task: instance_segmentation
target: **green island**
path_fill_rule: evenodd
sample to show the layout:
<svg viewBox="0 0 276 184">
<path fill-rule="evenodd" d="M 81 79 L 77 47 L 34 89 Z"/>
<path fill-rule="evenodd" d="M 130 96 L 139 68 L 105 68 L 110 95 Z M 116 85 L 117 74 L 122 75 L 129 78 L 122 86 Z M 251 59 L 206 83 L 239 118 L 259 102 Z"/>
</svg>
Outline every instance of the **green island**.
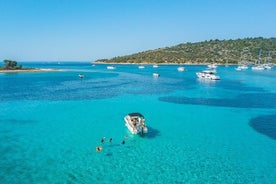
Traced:
<svg viewBox="0 0 276 184">
<path fill-rule="evenodd" d="M 97 63 L 108 63 L 129 64 L 133 63 L 154 64 L 206 64 L 212 63 L 221 64 L 238 64 L 241 59 L 242 52 L 243 53 L 245 49 L 247 53 L 247 63 L 254 63 L 256 59 L 260 58 L 264 61 L 266 58 L 270 58 L 270 63 L 276 63 L 276 38 L 268 38 L 258 37 L 256 38 L 248 38 L 232 40 L 218 40 L 218 39 L 200 42 L 192 43 L 184 43 L 174 46 L 145 51 L 129 55 L 124 56 L 120 56 L 109 59 L 99 59 L 94 62 Z"/>
<path fill-rule="evenodd" d="M 4 62 L 4 65 L 1 67 L 0 68 L 2 70 L 22 70 L 24 69 L 22 65 L 17 65 L 17 61 L 9 60 L 5 59 L 7 60 L 2 61 Z"/>
<path fill-rule="evenodd" d="M 17 61 L 6 59 L 2 61 L 4 62 L 4 64 L 1 68 L 0 66 L 0 72 L 5 73 L 23 72 L 31 72 L 40 71 L 39 69 L 31 68 L 25 68 L 21 65 L 18 65 Z"/>
<path fill-rule="evenodd" d="M 30 72 L 43 72 L 60 71 L 58 70 L 52 69 L 48 69 L 32 68 L 26 68 L 21 65 L 18 65 L 17 61 L 5 59 L 5 60 L 2 61 L 4 62 L 3 66 L 0 66 L 0 73 L 13 73 Z"/>
</svg>

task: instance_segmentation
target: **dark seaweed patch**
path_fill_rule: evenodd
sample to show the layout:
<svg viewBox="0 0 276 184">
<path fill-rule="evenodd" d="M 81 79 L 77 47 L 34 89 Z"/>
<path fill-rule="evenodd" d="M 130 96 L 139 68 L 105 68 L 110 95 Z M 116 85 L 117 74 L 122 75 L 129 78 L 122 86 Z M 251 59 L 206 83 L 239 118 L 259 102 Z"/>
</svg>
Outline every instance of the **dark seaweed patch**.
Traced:
<svg viewBox="0 0 276 184">
<path fill-rule="evenodd" d="M 274 93 L 245 93 L 247 94 L 242 94 L 237 96 L 236 98 L 230 99 L 209 98 L 198 98 L 180 97 L 174 96 L 160 97 L 159 100 L 162 101 L 171 103 L 182 104 L 202 105 L 211 106 L 233 107 L 236 108 L 276 108 L 276 94 Z"/>
<path fill-rule="evenodd" d="M 276 140 L 276 114 L 272 115 L 265 115 L 254 118 L 250 120 L 249 124 L 254 130 L 271 138 L 275 140 Z"/>
</svg>

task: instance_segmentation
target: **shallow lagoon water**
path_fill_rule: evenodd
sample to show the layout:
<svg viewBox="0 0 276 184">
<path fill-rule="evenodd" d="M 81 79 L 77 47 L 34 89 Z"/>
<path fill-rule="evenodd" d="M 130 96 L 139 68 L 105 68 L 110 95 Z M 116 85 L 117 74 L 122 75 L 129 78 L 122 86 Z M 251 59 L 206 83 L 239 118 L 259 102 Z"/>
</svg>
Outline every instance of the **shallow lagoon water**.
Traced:
<svg viewBox="0 0 276 184">
<path fill-rule="evenodd" d="M 43 68 L 53 68 L 62 69 L 62 72 L 0 74 L 0 144 L 0 183 L 186 183 L 274 183 L 276 179 L 276 131 L 275 127 L 276 103 L 275 68 L 268 71 L 255 72 L 251 70 L 243 71 L 235 71 L 233 66 L 225 67 L 220 65 L 217 70 L 222 80 L 213 82 L 201 81 L 196 78 L 195 72 L 203 70 L 207 66 L 186 66 L 186 72 L 178 72 L 175 65 L 166 65 L 155 68 L 148 66 L 144 69 L 138 69 L 138 65 L 116 65 L 116 70 L 107 70 L 105 65 L 99 65 L 93 66 L 88 63 L 24 63 L 24 66 L 35 66 Z M 150 133 L 144 136 L 131 135 L 124 125 L 123 117 L 130 112 L 141 112 L 146 118 Z M 113 138 L 112 143 L 104 142 L 102 152 L 96 152 L 95 147 L 100 145 L 101 137 Z M 152 76 L 152 72 L 157 72 L 161 75 L 158 79 Z M 78 78 L 79 73 L 86 75 L 83 79 Z M 126 140 L 126 144 L 122 145 L 122 140 Z"/>
</svg>

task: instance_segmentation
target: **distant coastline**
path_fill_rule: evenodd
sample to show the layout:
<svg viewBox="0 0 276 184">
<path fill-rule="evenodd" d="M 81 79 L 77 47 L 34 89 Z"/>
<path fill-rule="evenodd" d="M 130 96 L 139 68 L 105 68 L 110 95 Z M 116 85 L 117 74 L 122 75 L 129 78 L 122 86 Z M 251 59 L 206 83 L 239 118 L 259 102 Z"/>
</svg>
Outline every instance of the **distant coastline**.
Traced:
<svg viewBox="0 0 276 184">
<path fill-rule="evenodd" d="M 39 72 L 48 72 L 59 71 L 55 69 L 51 69 L 35 68 L 25 68 L 21 65 L 18 65 L 17 61 L 6 59 L 2 62 L 4 62 L 4 64 L 1 68 L 0 66 L 0 73 L 22 73 Z"/>
<path fill-rule="evenodd" d="M 246 63 L 253 64 L 258 60 L 266 61 L 268 63 L 276 63 L 276 38 L 269 38 L 258 37 L 254 38 L 248 38 L 232 40 L 219 40 L 217 39 L 213 40 L 191 43 L 183 43 L 173 46 L 144 51 L 128 55 L 121 56 L 117 56 L 109 59 L 97 59 L 94 63 L 116 63 L 137 64 L 135 63 L 143 64 L 147 63 L 160 64 L 170 64 L 201 65 L 201 64 L 205 65 L 214 63 L 223 65 L 238 64 L 246 60 Z"/>
<path fill-rule="evenodd" d="M 132 63 L 124 62 L 120 63 L 112 62 L 102 62 L 94 61 L 96 62 L 92 62 L 92 64 L 96 64 L 109 65 L 188 65 L 186 66 L 191 65 L 208 65 L 213 63 L 145 63 L 147 62 L 143 63 L 144 62 L 140 63 L 134 63 L 130 62 Z M 216 65 L 227 65 L 224 63 L 216 63 Z M 229 63 L 231 64 L 226 64 L 230 66 L 233 65 L 239 65 L 237 64 Z"/>
</svg>

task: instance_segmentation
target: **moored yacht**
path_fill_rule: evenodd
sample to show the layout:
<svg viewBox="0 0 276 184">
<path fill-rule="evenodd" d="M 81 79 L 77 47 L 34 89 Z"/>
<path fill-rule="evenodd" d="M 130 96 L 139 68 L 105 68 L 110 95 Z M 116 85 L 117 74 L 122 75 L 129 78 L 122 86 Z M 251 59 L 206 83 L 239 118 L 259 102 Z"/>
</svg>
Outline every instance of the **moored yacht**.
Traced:
<svg viewBox="0 0 276 184">
<path fill-rule="evenodd" d="M 202 72 L 198 72 L 195 74 L 199 77 L 197 78 L 212 80 L 220 80 L 220 77 L 215 74 L 217 73 L 213 70 L 203 70 Z"/>
<path fill-rule="evenodd" d="M 252 57 L 250 52 L 249 51 L 249 50 L 246 46 L 246 49 L 245 47 L 241 53 L 240 61 L 237 63 L 239 64 L 238 67 L 237 67 L 234 69 L 238 71 L 247 70 L 248 68 L 247 63 L 248 65 L 248 60 Z"/>
<path fill-rule="evenodd" d="M 262 49 L 260 49 L 258 58 L 256 59 L 255 64 L 256 65 L 252 66 L 252 70 L 256 70 L 261 71 L 259 70 L 263 70 L 266 68 L 263 66 L 263 62 L 261 56 Z"/>
<path fill-rule="evenodd" d="M 84 75 L 83 74 L 79 74 L 78 77 L 80 78 L 84 78 Z"/>
<path fill-rule="evenodd" d="M 180 72 L 182 72 L 186 69 L 182 66 L 180 66 L 176 69 Z"/>
<path fill-rule="evenodd" d="M 156 78 L 160 76 L 160 74 L 158 73 L 153 73 L 153 77 L 155 77 Z"/>
<path fill-rule="evenodd" d="M 252 70 L 260 70 L 258 71 L 263 70 L 265 69 L 263 65 L 254 65 L 256 66 L 252 66 Z"/>
<path fill-rule="evenodd" d="M 112 65 L 111 66 L 107 66 L 107 69 L 112 70 L 116 69 L 116 67 Z"/>
<path fill-rule="evenodd" d="M 124 117 L 126 127 L 127 127 L 132 134 L 143 134 L 148 132 L 148 129 L 146 125 L 145 124 L 145 119 L 143 115 L 139 113 L 130 113 Z"/>
<path fill-rule="evenodd" d="M 234 69 L 238 71 L 244 70 L 247 70 L 248 68 L 248 66 L 246 65 L 240 65 L 236 68 Z"/>
<path fill-rule="evenodd" d="M 208 65 L 207 65 L 209 69 L 216 69 L 217 67 L 217 65 L 215 64 L 210 64 Z"/>
<path fill-rule="evenodd" d="M 263 64 L 264 69 L 271 69 L 272 67 L 272 65 L 268 64 Z"/>
</svg>

